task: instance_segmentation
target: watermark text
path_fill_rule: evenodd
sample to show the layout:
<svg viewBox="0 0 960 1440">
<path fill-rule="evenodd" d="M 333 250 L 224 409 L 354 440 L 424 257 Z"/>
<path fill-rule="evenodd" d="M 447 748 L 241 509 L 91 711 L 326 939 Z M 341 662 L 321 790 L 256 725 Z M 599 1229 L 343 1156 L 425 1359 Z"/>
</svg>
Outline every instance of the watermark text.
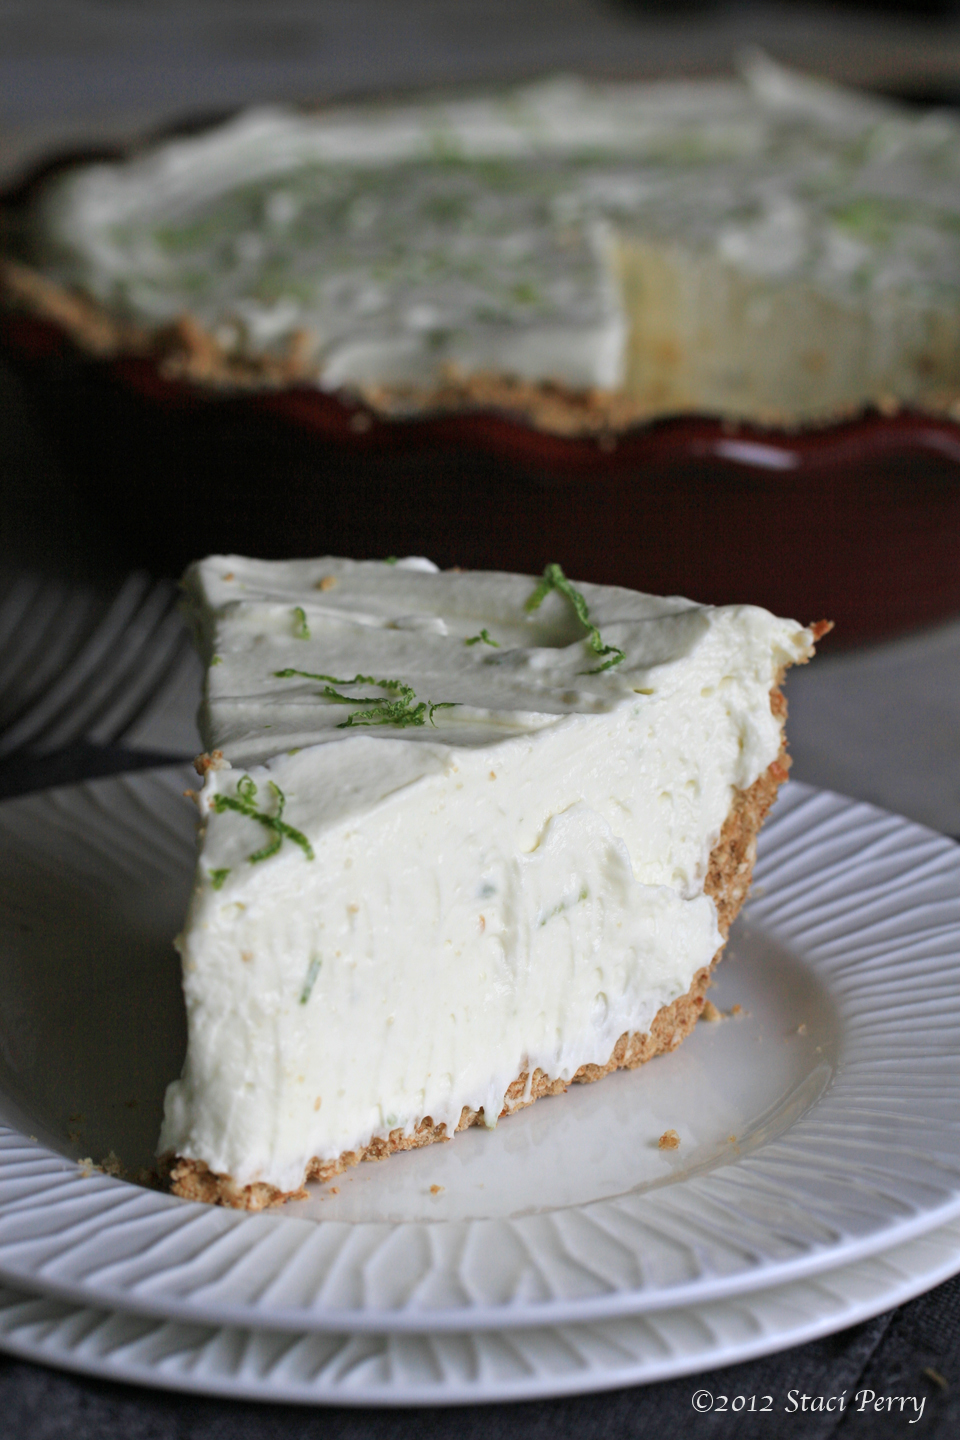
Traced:
<svg viewBox="0 0 960 1440">
<path fill-rule="evenodd" d="M 691 1397 L 692 1408 L 699 1413 L 787 1413 L 840 1412 L 844 1411 L 901 1414 L 909 1424 L 917 1423 L 924 1414 L 926 1396 L 882 1394 L 866 1387 L 848 1395 L 847 1391 L 830 1395 L 811 1395 L 799 1389 L 789 1389 L 784 1396 L 764 1395 L 722 1394 L 703 1389 L 696 1390 Z"/>
</svg>

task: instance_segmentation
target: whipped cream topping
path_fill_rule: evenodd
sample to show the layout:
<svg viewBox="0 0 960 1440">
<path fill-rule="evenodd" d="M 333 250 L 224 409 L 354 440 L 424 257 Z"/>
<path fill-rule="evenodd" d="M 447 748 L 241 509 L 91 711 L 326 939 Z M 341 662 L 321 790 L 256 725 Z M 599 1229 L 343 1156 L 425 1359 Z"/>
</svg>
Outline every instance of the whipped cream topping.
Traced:
<svg viewBox="0 0 960 1440">
<path fill-rule="evenodd" d="M 200 798 L 202 844 L 196 886 L 181 939 L 190 1044 L 183 1077 L 169 1087 L 160 1149 L 200 1160 L 243 1185 L 260 1179 L 287 1191 L 300 1185 L 309 1158 L 331 1159 L 397 1129 L 409 1134 L 426 1115 L 452 1133 L 465 1105 L 496 1123 L 508 1085 L 526 1068 L 568 1080 L 584 1063 L 606 1063 L 621 1033 L 646 1030 L 659 1009 L 684 993 L 721 944 L 714 904 L 703 892 L 707 863 L 737 788 L 748 787 L 777 756 L 781 737 L 768 697 L 780 668 L 811 653 L 811 632 L 750 606 L 714 608 L 607 587 L 579 586 L 590 616 L 585 627 L 567 596 L 554 589 L 530 612 L 535 579 L 492 573 L 438 573 L 425 562 L 251 561 L 232 556 L 211 558 L 188 572 L 188 595 L 209 669 L 202 727 L 228 764 L 208 772 Z"/>
<path fill-rule="evenodd" d="M 856 337 L 855 351 L 937 345 L 926 311 L 956 304 L 960 280 L 960 127 L 945 113 L 923 115 L 790 74 L 756 55 L 738 81 L 628 84 L 561 78 L 469 100 L 342 108 L 314 114 L 259 108 L 200 136 L 173 141 L 119 164 L 101 164 L 70 173 L 48 186 L 37 219 L 37 239 L 47 271 L 149 329 L 191 312 L 232 355 L 309 354 L 320 386 L 432 386 L 450 375 L 483 372 L 608 389 L 636 386 L 629 355 L 635 297 L 624 289 L 624 253 L 638 239 L 694 266 L 718 266 L 761 288 L 731 303 L 747 327 L 761 325 L 765 285 L 802 284 L 840 307 L 905 306 L 909 314 L 892 331 Z M 859 388 L 914 391 L 923 381 L 896 375 L 885 356 L 859 360 L 869 371 Z M 699 328 L 708 349 L 718 320 L 707 312 Z M 723 405 L 723 386 L 712 383 L 699 402 Z M 666 400 L 684 409 L 683 392 Z"/>
</svg>

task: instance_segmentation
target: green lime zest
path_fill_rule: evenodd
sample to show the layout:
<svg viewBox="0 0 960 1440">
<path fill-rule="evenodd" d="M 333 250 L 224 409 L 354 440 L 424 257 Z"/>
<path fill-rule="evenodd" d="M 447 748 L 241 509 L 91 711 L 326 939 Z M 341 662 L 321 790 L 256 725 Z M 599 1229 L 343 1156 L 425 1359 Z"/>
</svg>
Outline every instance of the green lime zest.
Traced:
<svg viewBox="0 0 960 1440">
<path fill-rule="evenodd" d="M 598 628 L 590 619 L 588 606 L 583 596 L 568 580 L 559 564 L 552 562 L 545 567 L 543 574 L 534 591 L 525 604 L 526 611 L 531 613 L 537 610 L 548 594 L 556 590 L 568 600 L 580 622 L 588 631 L 587 642 L 596 655 L 609 657 L 600 665 L 590 670 L 578 673 L 587 675 L 598 674 L 613 668 L 625 659 L 625 653 L 618 647 L 605 644 Z"/>
<path fill-rule="evenodd" d="M 310 632 L 305 611 L 303 607 L 298 606 L 293 609 L 294 616 L 297 623 L 294 629 L 294 635 L 296 639 L 303 640 L 310 640 Z"/>
<path fill-rule="evenodd" d="M 271 842 L 248 857 L 249 863 L 254 864 L 271 857 L 279 851 L 285 837 L 301 848 L 308 860 L 314 860 L 314 851 L 306 836 L 282 820 L 286 798 L 278 786 L 271 780 L 267 783 L 276 800 L 276 814 L 270 815 L 257 809 L 254 803 L 258 788 L 250 776 L 244 776 L 238 783 L 236 796 L 217 794 L 212 800 L 212 808 L 219 814 L 229 810 L 245 815 L 266 827 L 274 836 Z"/>
<path fill-rule="evenodd" d="M 222 887 L 226 879 L 230 872 L 230 867 L 210 871 L 209 873 L 212 886 L 215 891 L 219 891 Z"/>
<path fill-rule="evenodd" d="M 321 967 L 321 956 L 314 955 L 310 961 L 304 983 L 299 998 L 299 1005 L 307 1005 Z"/>
<path fill-rule="evenodd" d="M 463 641 L 466 646 L 471 646 L 482 643 L 495 648 L 499 648 L 499 643 L 491 638 L 486 628 L 484 628 L 476 635 L 468 638 Z"/>
<path fill-rule="evenodd" d="M 460 702 L 417 702 L 414 689 L 400 680 L 374 677 L 360 674 L 346 679 L 290 667 L 274 672 L 276 678 L 301 677 L 325 683 L 320 695 L 333 703 L 366 707 L 356 711 L 336 728 L 358 728 L 364 726 L 392 725 L 402 728 L 435 724 L 434 715 L 438 709 L 453 708 Z M 335 686 L 372 685 L 391 692 L 385 696 L 346 696 Z"/>
</svg>

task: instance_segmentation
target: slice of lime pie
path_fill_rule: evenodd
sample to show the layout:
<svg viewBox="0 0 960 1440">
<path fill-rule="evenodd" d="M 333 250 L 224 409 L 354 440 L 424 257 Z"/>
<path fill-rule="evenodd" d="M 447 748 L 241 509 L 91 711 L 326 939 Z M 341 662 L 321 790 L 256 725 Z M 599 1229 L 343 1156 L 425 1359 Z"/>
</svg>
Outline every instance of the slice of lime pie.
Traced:
<svg viewBox="0 0 960 1440">
<path fill-rule="evenodd" d="M 535 1099 L 676 1047 L 701 1012 L 710 970 L 749 885 L 757 830 L 786 772 L 779 684 L 786 666 L 808 659 L 820 632 L 749 606 L 708 607 L 597 585 L 573 586 L 555 564 L 539 579 L 500 573 L 441 573 L 425 560 L 259 562 L 233 556 L 209 558 L 188 571 L 186 588 L 209 675 L 202 718 L 205 740 L 198 877 L 180 944 L 190 1039 L 183 1076 L 169 1087 L 160 1145 L 176 1194 L 254 1210 L 301 1193 L 306 1179 L 328 1179 L 348 1165 L 452 1136 L 459 1127 L 496 1119 Z"/>
</svg>

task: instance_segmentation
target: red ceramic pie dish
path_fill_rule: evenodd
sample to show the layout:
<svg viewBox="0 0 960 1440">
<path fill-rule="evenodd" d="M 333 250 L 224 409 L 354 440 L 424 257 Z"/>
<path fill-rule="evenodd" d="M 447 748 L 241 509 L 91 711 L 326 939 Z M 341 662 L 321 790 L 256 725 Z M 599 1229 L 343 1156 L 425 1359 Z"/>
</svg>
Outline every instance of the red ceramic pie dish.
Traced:
<svg viewBox="0 0 960 1440">
<path fill-rule="evenodd" d="M 69 470 L 123 532 L 133 559 L 161 573 L 176 573 L 198 553 L 233 552 L 273 558 L 331 553 L 367 558 L 424 553 L 441 565 L 537 572 L 551 559 L 576 578 L 723 603 L 754 602 L 804 622 L 831 617 L 841 644 L 878 638 L 960 613 L 960 424 L 919 413 L 873 414 L 816 430 L 780 431 L 731 426 L 712 418 L 668 418 L 602 441 L 546 434 L 515 418 L 488 410 L 385 420 L 350 400 L 305 387 L 226 394 L 163 376 L 153 359 L 136 356 L 92 360 L 50 322 L 9 310 L 0 314 L 0 349 L 26 385 Z"/>
<path fill-rule="evenodd" d="M 169 375 L 148 355 L 91 358 L 62 328 L 28 309 L 0 305 L 0 356 L 17 371 L 64 467 L 122 539 L 130 561 L 170 575 L 204 552 L 236 552 L 271 558 L 332 553 L 364 558 L 423 553 L 440 565 L 539 572 L 547 561 L 557 560 L 572 577 L 718 603 L 753 602 L 804 622 L 832 618 L 838 645 L 873 639 L 960 614 L 960 423 L 920 413 L 872 414 L 819 429 L 786 431 L 731 426 L 713 418 L 667 418 L 603 439 L 546 434 L 524 419 L 487 409 L 387 420 L 354 401 L 303 385 L 230 393 Z M 86 155 L 51 161 L 0 199 L 0 222 L 13 235 L 36 187 L 63 167 L 100 156 Z"/>
</svg>

